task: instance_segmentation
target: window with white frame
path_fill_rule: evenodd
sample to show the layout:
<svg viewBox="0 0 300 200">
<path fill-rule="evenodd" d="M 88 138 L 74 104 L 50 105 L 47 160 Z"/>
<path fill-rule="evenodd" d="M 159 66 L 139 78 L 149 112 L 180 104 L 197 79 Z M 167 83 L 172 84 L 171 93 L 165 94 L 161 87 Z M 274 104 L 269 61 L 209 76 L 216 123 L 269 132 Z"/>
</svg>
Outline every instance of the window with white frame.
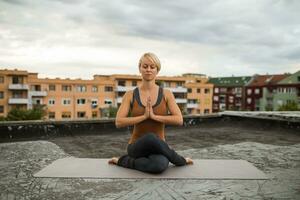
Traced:
<svg viewBox="0 0 300 200">
<path fill-rule="evenodd" d="M 65 105 L 70 105 L 71 103 L 71 99 L 67 98 L 66 99 L 62 99 L 62 104 Z"/>
<path fill-rule="evenodd" d="M 220 92 L 222 93 L 226 93 L 227 92 L 227 88 L 220 88 Z"/>
<path fill-rule="evenodd" d="M 49 99 L 48 102 L 49 105 L 54 105 L 55 103 L 55 99 Z"/>
<path fill-rule="evenodd" d="M 77 85 L 77 92 L 86 92 L 86 86 L 84 85 Z"/>
<path fill-rule="evenodd" d="M 250 95 L 252 94 L 252 89 L 247 89 L 247 94 Z"/>
<path fill-rule="evenodd" d="M 259 94 L 260 93 L 260 89 L 258 88 L 255 89 L 255 94 Z"/>
<path fill-rule="evenodd" d="M 235 91 L 237 94 L 241 94 L 242 92 L 242 88 L 241 87 L 237 87 L 236 89 L 235 87 Z"/>
<path fill-rule="evenodd" d="M 214 96 L 214 101 L 218 101 L 219 100 L 219 96 Z"/>
<path fill-rule="evenodd" d="M 217 93 L 219 93 L 219 88 L 214 88 L 214 92 Z"/>
<path fill-rule="evenodd" d="M 82 98 L 81 99 L 77 99 L 77 104 L 80 105 L 84 105 L 86 103 L 86 99 Z"/>
<path fill-rule="evenodd" d="M 247 98 L 247 103 L 250 104 L 251 104 L 252 100 L 251 98 Z"/>
<path fill-rule="evenodd" d="M 92 86 L 92 92 L 98 92 L 98 87 L 96 86 Z"/>
<path fill-rule="evenodd" d="M 112 104 L 112 100 L 108 99 L 105 99 L 104 104 L 111 105 Z"/>
</svg>

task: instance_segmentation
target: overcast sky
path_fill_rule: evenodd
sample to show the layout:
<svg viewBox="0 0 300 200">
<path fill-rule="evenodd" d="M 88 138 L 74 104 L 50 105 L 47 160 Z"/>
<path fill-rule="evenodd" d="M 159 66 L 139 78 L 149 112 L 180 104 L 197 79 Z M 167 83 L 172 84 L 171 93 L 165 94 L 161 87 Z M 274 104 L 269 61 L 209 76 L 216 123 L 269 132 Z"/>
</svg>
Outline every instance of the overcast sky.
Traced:
<svg viewBox="0 0 300 200">
<path fill-rule="evenodd" d="M 201 73 L 211 76 L 251 75 L 256 74 L 294 72 L 300 69 L 300 0 L 178 0 L 174 1 L 166 0 L 66 0 L 0 0 L 0 68 L 12 69 L 16 68 L 39 73 L 40 77 L 82 78 L 91 79 L 94 74 L 138 74 L 137 64 L 140 57 L 144 52 L 153 52 L 159 57 L 162 63 L 162 69 L 159 75 L 180 75 L 184 73 Z"/>
</svg>

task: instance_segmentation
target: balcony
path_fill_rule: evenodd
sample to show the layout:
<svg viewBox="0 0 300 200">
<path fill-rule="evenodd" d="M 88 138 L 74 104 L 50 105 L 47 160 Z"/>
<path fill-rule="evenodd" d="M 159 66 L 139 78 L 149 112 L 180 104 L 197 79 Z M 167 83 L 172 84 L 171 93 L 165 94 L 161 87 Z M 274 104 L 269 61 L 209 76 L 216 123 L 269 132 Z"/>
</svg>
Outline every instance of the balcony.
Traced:
<svg viewBox="0 0 300 200">
<path fill-rule="evenodd" d="M 10 90 L 28 90 L 29 89 L 29 85 L 25 84 L 10 84 L 9 87 Z"/>
<path fill-rule="evenodd" d="M 168 87 L 164 87 L 174 93 L 187 93 L 187 88 L 183 87 L 178 87 L 174 88 Z"/>
<path fill-rule="evenodd" d="M 47 92 L 45 91 L 29 91 L 29 96 L 40 96 L 38 97 L 44 96 L 42 97 L 47 96 Z"/>
<path fill-rule="evenodd" d="M 199 106 L 199 104 L 195 103 L 188 103 L 187 106 L 187 108 L 198 108 Z"/>
<path fill-rule="evenodd" d="M 131 90 L 132 90 L 137 86 L 117 86 L 115 91 L 118 92 L 125 92 Z"/>
<path fill-rule="evenodd" d="M 8 103 L 11 104 L 28 104 L 29 102 L 30 101 L 26 98 L 9 98 L 9 99 Z"/>
<path fill-rule="evenodd" d="M 177 98 L 175 98 L 176 103 L 184 104 L 187 103 L 187 99 Z"/>
</svg>

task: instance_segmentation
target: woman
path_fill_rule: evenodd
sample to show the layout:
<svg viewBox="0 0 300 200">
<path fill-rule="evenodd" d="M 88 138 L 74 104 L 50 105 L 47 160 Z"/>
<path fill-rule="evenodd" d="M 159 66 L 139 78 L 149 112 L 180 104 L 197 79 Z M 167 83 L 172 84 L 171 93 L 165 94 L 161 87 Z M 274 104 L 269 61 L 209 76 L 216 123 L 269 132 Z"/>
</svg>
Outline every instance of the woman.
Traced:
<svg viewBox="0 0 300 200">
<path fill-rule="evenodd" d="M 156 77 L 161 67 L 159 59 L 152 53 L 146 53 L 140 58 L 139 65 L 139 71 L 142 77 L 142 82 L 140 86 L 135 88 L 134 90 L 128 91 L 124 94 L 123 99 L 116 116 L 116 128 L 132 125 L 134 125 L 133 132 L 127 146 L 128 155 L 124 155 L 119 158 L 114 157 L 107 162 L 110 164 L 115 164 L 127 168 L 135 169 L 141 171 L 151 173 L 161 173 L 168 168 L 169 162 L 170 162 L 177 166 L 181 166 L 193 163 L 192 159 L 183 157 L 179 155 L 172 149 L 168 145 L 165 141 L 164 130 L 165 124 L 182 125 L 183 123 L 183 119 L 179 108 L 171 91 L 162 88 L 155 84 Z M 128 114 L 131 109 L 131 117 L 128 117 Z M 167 114 L 169 109 L 170 115 Z"/>
</svg>

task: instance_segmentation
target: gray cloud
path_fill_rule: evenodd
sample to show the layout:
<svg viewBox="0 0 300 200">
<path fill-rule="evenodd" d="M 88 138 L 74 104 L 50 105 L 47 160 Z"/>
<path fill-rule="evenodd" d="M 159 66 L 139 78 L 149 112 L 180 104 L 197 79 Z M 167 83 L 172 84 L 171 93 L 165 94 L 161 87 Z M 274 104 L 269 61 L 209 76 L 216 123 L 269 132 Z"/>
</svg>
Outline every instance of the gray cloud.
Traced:
<svg viewBox="0 0 300 200">
<path fill-rule="evenodd" d="M 195 56 L 190 59 L 196 59 L 185 63 L 195 63 L 207 67 L 207 71 L 210 72 L 209 63 L 213 66 L 217 64 L 231 65 L 233 61 L 237 65 L 251 65 L 255 69 L 263 67 L 269 70 L 276 69 L 280 66 L 300 63 L 299 45 L 300 41 L 300 30 L 299 19 L 300 1 L 270 0 L 254 1 L 250 0 L 212 1 L 207 0 L 151 1 L 125 0 L 99 1 L 93 0 L 81 1 L 59 0 L 37 1 L 1 0 L 0 5 L 0 41 L 1 45 L 0 52 L 5 52 L 5 56 L 14 54 L 18 57 L 20 48 L 48 48 L 67 47 L 75 49 L 83 47 L 96 49 L 101 48 L 114 49 L 132 50 L 147 49 L 146 43 L 152 49 L 161 50 L 162 53 L 172 51 L 172 46 L 169 50 L 166 44 L 177 45 L 183 43 L 200 47 L 195 49 L 195 54 L 202 53 L 207 47 L 216 49 L 214 58 L 223 59 L 218 61 L 210 60 L 204 62 Z M 230 74 L 241 71 L 238 69 L 231 69 Z M 181 53 L 185 54 L 186 50 L 183 48 Z M 116 64 L 112 58 L 112 67 Z M 8 59 L 5 63 L 9 63 Z"/>
</svg>

